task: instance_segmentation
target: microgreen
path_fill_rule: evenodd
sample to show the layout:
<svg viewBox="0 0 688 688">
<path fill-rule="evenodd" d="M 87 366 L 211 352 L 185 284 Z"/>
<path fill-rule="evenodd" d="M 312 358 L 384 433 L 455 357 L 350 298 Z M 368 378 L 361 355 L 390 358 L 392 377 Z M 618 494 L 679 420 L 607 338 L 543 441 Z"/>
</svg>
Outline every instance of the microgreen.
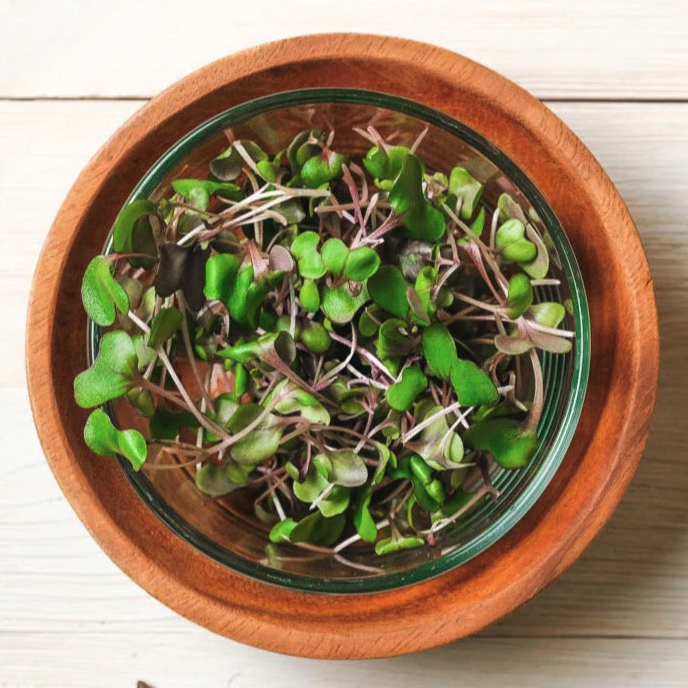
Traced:
<svg viewBox="0 0 688 688">
<path fill-rule="evenodd" d="M 124 207 L 116 219 L 113 231 L 113 248 L 116 253 L 129 254 L 128 261 L 132 266 L 150 268 L 155 263 L 152 259 L 144 256 L 155 256 L 157 252 L 157 243 L 154 236 L 150 218 L 157 215 L 158 210 L 156 205 L 148 200 L 140 199 L 133 202 Z"/>
<path fill-rule="evenodd" d="M 436 543 L 436 534 L 496 495 L 489 475 L 498 468 L 512 470 L 528 466 L 539 445 L 537 432 L 545 397 L 539 351 L 568 354 L 576 337 L 562 325 L 570 320 L 570 305 L 539 299 L 538 281 L 550 277 L 551 238 L 540 234 L 538 217 L 504 192 L 492 208 L 472 166 L 432 171 L 418 155 L 422 134 L 392 146 L 371 126 L 362 134 L 373 144 L 362 157 L 337 149 L 333 134 L 316 129 L 299 132 L 284 150 L 271 150 L 251 140 L 236 140 L 224 151 L 215 150 L 204 176 L 174 180 L 161 200 L 137 200 L 122 208 L 113 225 L 113 254 L 93 257 L 83 276 L 82 299 L 87 315 L 101 329 L 95 361 L 73 381 L 76 402 L 91 411 L 83 435 L 94 454 L 124 456 L 137 471 L 173 457 L 190 471 L 201 494 L 250 507 L 247 517 L 269 530 L 266 560 L 277 564 L 294 547 L 314 549 L 355 567 L 341 552 L 356 544 L 383 555 Z M 118 429 L 101 405 L 116 417 L 122 402 L 141 417 L 135 429 Z"/>
<path fill-rule="evenodd" d="M 100 409 L 96 409 L 90 414 L 84 429 L 84 438 L 86 443 L 93 452 L 102 456 L 110 456 L 119 454 L 127 458 L 135 470 L 139 470 L 145 461 L 147 453 L 147 445 L 144 436 L 136 430 L 129 430 L 121 431 L 114 427 L 108 415 Z"/>
<path fill-rule="evenodd" d="M 408 236 L 413 239 L 418 239 L 430 241 L 437 241 L 444 235 L 446 228 L 445 219 L 441 212 L 426 199 L 422 188 L 423 168 L 419 159 L 414 155 L 409 154 L 405 157 L 400 171 L 389 194 L 389 203 L 396 213 L 401 216 Z"/>
<path fill-rule="evenodd" d="M 115 322 L 117 311 L 126 314 L 129 309 L 129 297 L 126 291 L 112 275 L 112 261 L 97 255 L 89 264 L 84 275 L 81 292 L 82 300 L 85 309 L 90 318 L 98 325 L 109 326 Z"/>
<path fill-rule="evenodd" d="M 474 211 L 481 197 L 483 189 L 483 185 L 472 176 L 465 168 L 459 167 L 453 168 L 449 177 L 448 188 L 449 194 L 453 195 L 460 204 L 460 214 L 463 219 L 469 220 L 473 217 Z"/>
</svg>

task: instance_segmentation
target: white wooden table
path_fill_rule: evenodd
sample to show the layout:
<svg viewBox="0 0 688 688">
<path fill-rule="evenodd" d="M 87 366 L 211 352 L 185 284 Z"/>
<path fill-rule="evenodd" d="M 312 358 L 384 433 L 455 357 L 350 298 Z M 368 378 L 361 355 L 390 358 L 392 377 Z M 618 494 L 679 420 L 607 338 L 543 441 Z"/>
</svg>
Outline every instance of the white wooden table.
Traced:
<svg viewBox="0 0 688 688">
<path fill-rule="evenodd" d="M 310 0 L 253 0 L 249 2 L 102 0 L 0 0 L 0 304 L 0 437 L 4 448 L 0 485 L 0 688 L 133 688 L 139 678 L 158 688 L 336 688 L 353 685 L 383 688 L 467 686 L 474 688 L 688 686 L 688 346 L 688 2 L 684 0 L 483 0 L 467 3 L 427 0 L 412 11 L 400 0 L 317 2 Z M 33 428 L 24 381 L 23 348 L 25 313 L 34 263 L 55 212 L 79 170 L 104 140 L 150 96 L 195 68 L 226 53 L 279 37 L 328 30 L 388 33 L 433 42 L 473 57 L 522 84 L 548 103 L 597 155 L 623 193 L 641 231 L 655 276 L 663 347 L 660 393 L 652 433 L 639 473 L 613 520 L 576 566 L 532 603 L 478 637 L 415 656 L 342 665 L 277 656 L 220 638 L 175 615 L 127 579 L 92 541 L 61 494 L 46 465 Z"/>
</svg>

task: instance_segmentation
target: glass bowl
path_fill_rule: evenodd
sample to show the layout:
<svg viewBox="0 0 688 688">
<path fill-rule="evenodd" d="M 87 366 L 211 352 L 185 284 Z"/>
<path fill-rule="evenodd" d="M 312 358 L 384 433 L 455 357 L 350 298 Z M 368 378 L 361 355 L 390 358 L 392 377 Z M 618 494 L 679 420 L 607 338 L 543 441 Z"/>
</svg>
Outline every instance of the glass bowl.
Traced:
<svg viewBox="0 0 688 688">
<path fill-rule="evenodd" d="M 390 143 L 410 146 L 423 129 L 429 129 L 417 152 L 432 170 L 447 172 L 459 163 L 484 185 L 483 201 L 492 208 L 503 191 L 516 198 L 549 247 L 552 275 L 561 281 L 560 286 L 535 287 L 535 301 L 558 300 L 569 307 L 562 327 L 575 331 L 574 347 L 569 354 L 541 354 L 546 405 L 538 428 L 539 447 L 527 467 L 513 472 L 497 468 L 491 477 L 500 494 L 498 501 L 486 501 L 464 519 L 441 531 L 435 544 L 378 558 L 371 545 L 350 548 L 346 556 L 360 568 L 342 565 L 335 558 L 281 544 L 279 561 L 267 553 L 269 527 L 255 517 L 241 489 L 219 500 L 198 492 L 191 469 L 134 471 L 126 460 L 120 459 L 121 468 L 142 499 L 172 531 L 208 557 L 233 570 L 268 583 L 319 593 L 361 593 L 392 589 L 419 582 L 457 567 L 491 546 L 520 520 L 544 491 L 562 461 L 573 436 L 583 406 L 590 359 L 590 324 L 582 277 L 567 236 L 542 194 L 512 161 L 476 131 L 437 111 L 401 97 L 353 89 L 317 89 L 281 92 L 233 107 L 192 130 L 161 156 L 133 190 L 127 202 L 143 198 L 158 199 L 169 194 L 172 179 L 207 174 L 208 163 L 237 138 L 252 139 L 268 152 L 281 151 L 300 130 L 315 128 L 337 131 L 337 150 L 354 155 L 364 155 L 369 144 L 352 130 L 373 124 Z M 89 360 L 96 358 L 101 331 L 89 322 Z M 120 410 L 110 406 L 109 411 L 116 424 Z M 110 252 L 110 236 L 102 252 Z M 372 574 L 370 566 L 381 570 Z"/>
</svg>

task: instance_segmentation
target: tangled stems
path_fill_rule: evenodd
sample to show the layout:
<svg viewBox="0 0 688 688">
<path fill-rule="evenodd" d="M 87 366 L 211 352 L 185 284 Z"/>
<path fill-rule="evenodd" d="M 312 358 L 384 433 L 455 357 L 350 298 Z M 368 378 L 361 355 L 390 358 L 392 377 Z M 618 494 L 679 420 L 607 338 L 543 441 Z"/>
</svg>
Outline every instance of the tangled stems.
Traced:
<svg viewBox="0 0 688 688">
<path fill-rule="evenodd" d="M 82 296 L 88 315 L 103 331 L 98 359 L 74 381 L 77 402 L 91 408 L 110 402 L 131 404 L 146 421 L 148 432 L 117 429 L 99 408 L 91 414 L 85 430 L 86 441 L 96 454 L 123 454 L 136 469 L 186 467 L 194 472 L 198 489 L 217 499 L 240 489 L 251 494 L 256 516 L 269 525 L 272 555 L 288 559 L 287 543 L 373 575 L 381 571 L 357 560 L 356 550 L 368 542 L 379 556 L 438 542 L 438 533 L 459 522 L 485 499 L 498 499 L 486 466 L 517 469 L 527 465 L 538 446 L 537 431 L 546 396 L 538 350 L 567 354 L 575 334 L 559 327 L 567 315 L 562 303 L 536 302 L 534 288 L 559 284 L 550 274 L 546 244 L 515 200 L 503 194 L 495 210 L 481 203 L 482 185 L 464 168 L 433 172 L 418 157 L 424 131 L 410 147 L 389 144 L 372 125 L 363 133 L 373 145 L 363 159 L 352 160 L 334 148 L 334 137 L 315 130 L 299 133 L 286 150 L 269 155 L 253 141 L 237 141 L 211 161 L 208 179 L 178 179 L 160 203 L 140 199 L 123 208 L 113 230 L 114 253 L 94 258 L 84 277 Z M 150 457 L 173 456 L 175 465 L 146 460 Z"/>
</svg>

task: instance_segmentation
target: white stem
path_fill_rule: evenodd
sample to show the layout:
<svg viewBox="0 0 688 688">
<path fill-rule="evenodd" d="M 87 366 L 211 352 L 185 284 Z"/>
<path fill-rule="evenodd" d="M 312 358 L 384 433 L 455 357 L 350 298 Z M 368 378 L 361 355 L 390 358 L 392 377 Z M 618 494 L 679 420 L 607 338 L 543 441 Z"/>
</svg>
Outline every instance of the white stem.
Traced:
<svg viewBox="0 0 688 688">
<path fill-rule="evenodd" d="M 437 420 L 461 408 L 461 404 L 457 401 L 451 405 L 441 410 L 415 426 L 401 439 L 402 443 L 405 443 L 425 428 Z"/>
<path fill-rule="evenodd" d="M 337 545 L 333 548 L 333 552 L 337 553 L 343 550 L 352 544 L 360 540 L 362 538 L 357 534 L 351 536 Z M 385 519 L 375 524 L 377 531 L 389 525 L 389 521 Z"/>
<path fill-rule="evenodd" d="M 194 415 L 201 425 L 214 434 L 224 438 L 229 438 L 229 435 L 221 428 L 207 419 L 198 409 L 186 390 L 176 373 L 169 359 L 162 346 L 156 349 L 156 352 L 163 363 L 167 371 L 192 414 Z M 134 313 L 130 310 L 127 315 L 141 330 L 150 335 L 150 328 Z"/>
<path fill-rule="evenodd" d="M 378 368 L 393 382 L 397 379 L 390 373 L 382 362 L 364 348 L 356 345 L 356 351 L 370 363 L 374 364 Z M 352 342 L 341 336 L 333 332 L 330 335 L 332 339 L 348 346 L 351 347 L 353 346 Z"/>
</svg>

